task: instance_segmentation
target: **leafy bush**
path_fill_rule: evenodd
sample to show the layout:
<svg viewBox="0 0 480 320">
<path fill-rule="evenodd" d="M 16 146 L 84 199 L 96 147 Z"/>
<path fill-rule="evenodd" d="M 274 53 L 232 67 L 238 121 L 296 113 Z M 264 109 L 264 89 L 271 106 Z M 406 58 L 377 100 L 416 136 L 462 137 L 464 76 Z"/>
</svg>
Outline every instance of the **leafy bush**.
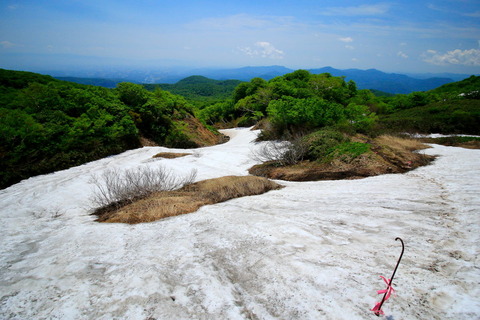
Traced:
<svg viewBox="0 0 480 320">
<path fill-rule="evenodd" d="M 349 141 L 340 144 L 334 147 L 328 155 L 323 161 L 330 161 L 334 159 L 339 159 L 339 160 L 347 163 L 370 150 L 370 145 L 366 143 L 355 142 L 353 141 Z"/>
<path fill-rule="evenodd" d="M 323 130 L 317 131 L 309 135 L 304 138 L 308 145 L 308 158 L 311 160 L 315 160 L 322 159 L 326 157 L 331 153 L 334 148 L 340 144 L 348 141 L 345 135 L 340 132 L 329 129 L 325 129 Z"/>
<path fill-rule="evenodd" d="M 174 121 L 164 141 L 164 145 L 169 147 L 178 148 L 194 148 L 199 147 L 192 139 L 187 132 L 187 126 L 184 122 L 180 121 Z"/>
<path fill-rule="evenodd" d="M 219 122 L 223 122 L 225 123 L 230 121 L 234 119 L 235 111 L 233 101 L 228 100 L 223 102 L 219 102 L 204 108 L 198 112 L 198 116 L 200 120 L 207 124 L 212 125 Z"/>
<path fill-rule="evenodd" d="M 296 126 L 309 127 L 313 128 L 318 127 L 322 127 L 328 125 L 332 125 L 342 119 L 343 115 L 343 107 L 335 103 L 330 103 L 324 100 L 316 98 L 299 99 L 291 97 L 284 97 L 280 100 L 277 100 L 270 102 L 267 111 L 273 123 L 281 127 Z"/>
<path fill-rule="evenodd" d="M 349 162 L 364 153 L 370 151 L 370 145 L 366 143 L 362 143 L 353 141 L 346 135 L 338 131 L 330 129 L 325 129 L 313 133 L 305 137 L 304 139 L 309 147 L 307 155 L 308 159 L 322 162 L 329 162 L 334 159 L 338 159 L 345 162 Z"/>
</svg>

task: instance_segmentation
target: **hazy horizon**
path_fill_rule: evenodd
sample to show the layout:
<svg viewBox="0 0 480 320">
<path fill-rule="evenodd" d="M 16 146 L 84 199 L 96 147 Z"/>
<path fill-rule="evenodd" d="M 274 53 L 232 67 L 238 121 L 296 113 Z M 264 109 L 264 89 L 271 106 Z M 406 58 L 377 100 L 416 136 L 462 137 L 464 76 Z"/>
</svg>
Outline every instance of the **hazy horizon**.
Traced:
<svg viewBox="0 0 480 320">
<path fill-rule="evenodd" d="M 428 2 L 413 0 L 392 2 L 372 1 L 315 1 L 311 0 L 289 1 L 258 1 L 232 2 L 215 0 L 166 2 L 149 0 L 129 1 L 60 1 L 7 0 L 0 7 L 0 68 L 30 71 L 108 68 L 166 69 L 171 68 L 231 68 L 278 65 L 293 69 L 309 69 L 329 66 L 339 69 L 377 69 L 385 72 L 410 73 L 445 73 L 480 74 L 480 6 L 478 1 L 468 0 L 455 1 L 447 0 Z"/>
</svg>

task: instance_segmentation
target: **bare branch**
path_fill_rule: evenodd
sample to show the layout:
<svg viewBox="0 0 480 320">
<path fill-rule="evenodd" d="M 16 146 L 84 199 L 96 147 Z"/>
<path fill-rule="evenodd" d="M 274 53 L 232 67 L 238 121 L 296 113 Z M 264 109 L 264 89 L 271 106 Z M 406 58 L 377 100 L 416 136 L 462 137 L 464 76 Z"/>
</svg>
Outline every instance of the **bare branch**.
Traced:
<svg viewBox="0 0 480 320">
<path fill-rule="evenodd" d="M 89 181 L 96 187 L 91 200 L 96 207 L 105 207 L 109 206 L 120 207 L 124 205 L 146 197 L 154 192 L 163 191 L 175 190 L 194 182 L 198 171 L 195 169 L 185 176 L 178 176 L 161 166 L 154 168 L 146 166 L 136 168 L 121 172 L 115 169 L 109 169 L 105 171 L 100 175 L 92 175 Z"/>
<path fill-rule="evenodd" d="M 252 158 L 257 161 L 262 162 L 276 162 L 281 165 L 291 165 L 303 160 L 308 151 L 308 146 L 301 137 L 288 141 L 270 141 L 265 144 L 257 151 L 252 151 Z"/>
</svg>

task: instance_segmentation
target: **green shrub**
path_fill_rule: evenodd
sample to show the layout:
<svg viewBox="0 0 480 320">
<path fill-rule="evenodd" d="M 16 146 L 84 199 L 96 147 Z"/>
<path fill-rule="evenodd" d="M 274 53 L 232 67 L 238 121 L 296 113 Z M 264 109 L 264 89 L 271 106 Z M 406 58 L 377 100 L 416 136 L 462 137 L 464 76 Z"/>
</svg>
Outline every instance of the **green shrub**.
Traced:
<svg viewBox="0 0 480 320">
<path fill-rule="evenodd" d="M 165 146 L 169 147 L 178 148 L 195 148 L 199 146 L 193 141 L 188 132 L 187 125 L 184 121 L 175 121 L 167 136 L 165 140 Z"/>
<path fill-rule="evenodd" d="M 335 159 L 339 159 L 345 162 L 349 162 L 364 153 L 370 150 L 370 144 L 351 141 L 349 137 L 342 133 L 331 129 L 324 129 L 313 133 L 305 137 L 304 140 L 308 146 L 307 158 L 311 160 L 323 162 L 329 162 Z"/>
<path fill-rule="evenodd" d="M 370 145 L 366 143 L 355 142 L 353 141 L 349 141 L 340 144 L 334 147 L 330 153 L 326 160 L 338 159 L 344 162 L 349 162 L 361 155 L 369 151 L 370 149 Z"/>
<path fill-rule="evenodd" d="M 328 129 L 323 130 L 317 131 L 305 137 L 304 139 L 308 145 L 308 150 L 307 157 L 311 160 L 315 160 L 322 159 L 329 155 L 336 146 L 349 140 L 341 132 Z"/>
</svg>

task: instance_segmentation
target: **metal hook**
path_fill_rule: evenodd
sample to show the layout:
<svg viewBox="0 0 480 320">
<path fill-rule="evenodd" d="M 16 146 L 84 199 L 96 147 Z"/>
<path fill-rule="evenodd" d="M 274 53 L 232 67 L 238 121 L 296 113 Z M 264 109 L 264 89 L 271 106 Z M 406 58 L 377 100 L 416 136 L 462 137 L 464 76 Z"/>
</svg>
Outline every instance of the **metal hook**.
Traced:
<svg viewBox="0 0 480 320">
<path fill-rule="evenodd" d="M 387 290 L 386 291 L 378 308 L 378 311 L 374 313 L 378 316 L 380 316 L 381 313 L 380 312 L 382 306 L 389 291 L 388 289 L 390 288 L 393 282 L 394 277 L 396 272 L 404 253 L 404 244 L 403 240 L 399 237 L 398 237 L 394 239 L 396 240 L 394 241 L 400 240 L 402 245 L 402 249 L 401 254 L 398 260 L 395 268 L 388 284 Z"/>
</svg>

